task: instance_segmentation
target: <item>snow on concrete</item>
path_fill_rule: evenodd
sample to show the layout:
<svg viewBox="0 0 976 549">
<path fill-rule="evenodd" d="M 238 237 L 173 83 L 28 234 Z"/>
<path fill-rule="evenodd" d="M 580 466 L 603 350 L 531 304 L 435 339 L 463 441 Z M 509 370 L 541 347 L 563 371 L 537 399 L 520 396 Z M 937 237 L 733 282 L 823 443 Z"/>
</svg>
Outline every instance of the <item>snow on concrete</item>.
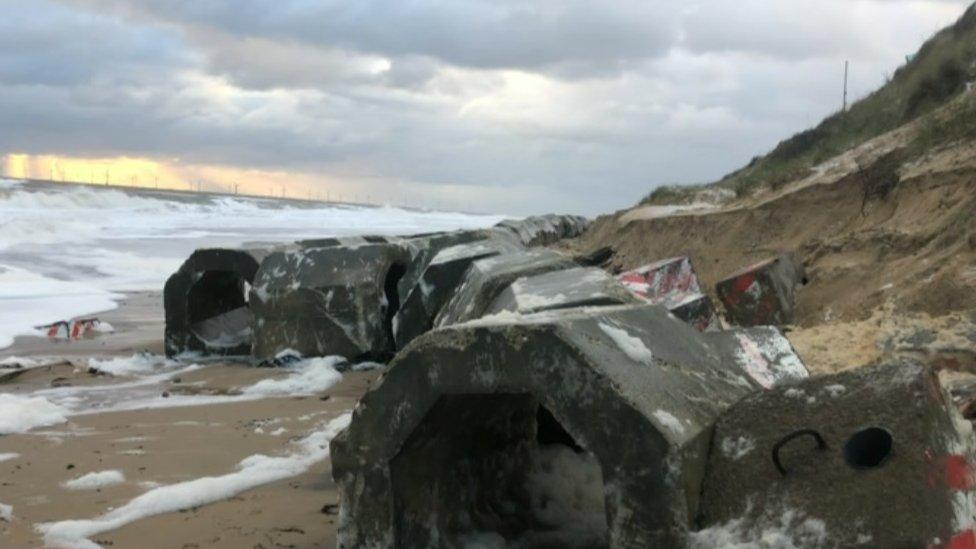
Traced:
<svg viewBox="0 0 976 549">
<path fill-rule="evenodd" d="M 125 482 L 124 474 L 118 470 L 108 470 L 104 471 L 89 473 L 80 477 L 63 482 L 61 486 L 66 489 L 71 490 L 93 490 L 116 485 L 121 484 Z"/>
<path fill-rule="evenodd" d="M 67 421 L 67 411 L 63 408 L 42 397 L 31 397 L 5 393 L 0 393 L 0 436 L 15 433 L 23 433 L 37 427 L 56 425 Z"/>
<path fill-rule="evenodd" d="M 617 327 L 601 322 L 599 326 L 629 358 L 635 361 L 650 365 L 653 361 L 653 353 L 646 346 L 642 340 L 632 335 L 622 328 Z"/>
<path fill-rule="evenodd" d="M 281 456 L 253 455 L 244 459 L 238 464 L 237 471 L 216 477 L 205 477 L 151 489 L 126 503 L 99 516 L 89 519 L 67 520 L 36 525 L 37 530 L 43 534 L 45 543 L 54 546 L 66 546 L 80 548 L 95 548 L 100 547 L 88 539 L 92 536 L 118 528 L 144 518 L 209 504 L 229 498 L 253 488 L 302 474 L 312 466 L 328 457 L 330 440 L 350 423 L 351 414 L 345 413 L 322 426 L 316 431 L 295 443 L 294 453 Z"/>
</svg>

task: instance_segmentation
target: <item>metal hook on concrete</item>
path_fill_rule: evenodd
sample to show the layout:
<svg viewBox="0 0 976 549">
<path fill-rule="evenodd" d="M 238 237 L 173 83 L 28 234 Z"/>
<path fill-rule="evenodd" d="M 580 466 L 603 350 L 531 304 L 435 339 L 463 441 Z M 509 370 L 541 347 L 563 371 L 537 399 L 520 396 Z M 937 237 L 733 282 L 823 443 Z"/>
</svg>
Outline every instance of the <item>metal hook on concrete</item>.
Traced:
<svg viewBox="0 0 976 549">
<path fill-rule="evenodd" d="M 782 476 L 787 476 L 787 471 L 780 462 L 779 451 L 783 446 L 797 438 L 808 435 L 814 438 L 817 443 L 818 450 L 823 451 L 827 449 L 827 445 L 822 436 L 815 429 L 802 429 L 793 432 L 785 436 L 776 443 L 772 449 L 772 459 L 775 466 Z"/>
</svg>

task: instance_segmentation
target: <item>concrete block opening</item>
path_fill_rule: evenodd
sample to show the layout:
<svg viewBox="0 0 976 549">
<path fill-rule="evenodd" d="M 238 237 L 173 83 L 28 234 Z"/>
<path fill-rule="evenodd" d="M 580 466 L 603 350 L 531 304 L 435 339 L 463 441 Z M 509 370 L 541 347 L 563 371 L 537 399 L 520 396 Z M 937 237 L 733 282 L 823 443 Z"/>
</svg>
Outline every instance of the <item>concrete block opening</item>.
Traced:
<svg viewBox="0 0 976 549">
<path fill-rule="evenodd" d="M 858 469 L 869 469 L 883 466 L 891 454 L 893 443 L 893 437 L 889 431 L 880 427 L 871 427 L 861 430 L 850 436 L 844 446 L 843 451 L 845 461 L 852 467 Z"/>
<path fill-rule="evenodd" d="M 441 396 L 390 463 L 397 547 L 436 546 L 456 547 L 475 545 L 486 547 L 572 547 L 587 548 L 610 547 L 603 477 L 598 460 L 572 437 L 553 414 L 531 394 L 466 394 Z"/>
<path fill-rule="evenodd" d="M 235 271 L 218 270 L 204 272 L 200 278 L 191 286 L 186 298 L 186 307 L 189 326 L 189 330 L 209 347 L 224 348 L 231 348 L 249 344 L 251 338 L 253 317 L 248 307 L 248 297 L 249 285 L 242 275 Z"/>
<path fill-rule="evenodd" d="M 238 356 L 251 354 L 254 326 L 249 294 L 260 264 L 271 250 L 267 249 L 232 250 L 233 249 L 197 249 L 166 282 L 163 296 L 166 316 L 165 339 L 166 354 L 171 357 L 186 352 L 198 353 L 206 356 Z"/>
</svg>

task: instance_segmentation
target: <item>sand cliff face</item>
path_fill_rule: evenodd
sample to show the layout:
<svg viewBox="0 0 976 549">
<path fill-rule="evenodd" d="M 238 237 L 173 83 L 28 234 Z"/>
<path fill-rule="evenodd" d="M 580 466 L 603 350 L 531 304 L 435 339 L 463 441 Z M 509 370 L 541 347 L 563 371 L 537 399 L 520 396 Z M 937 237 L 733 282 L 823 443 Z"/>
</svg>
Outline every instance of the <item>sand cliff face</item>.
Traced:
<svg viewBox="0 0 976 549">
<path fill-rule="evenodd" d="M 815 167 L 808 176 L 783 186 L 709 208 L 661 215 L 661 208 L 643 206 L 600 218 L 577 244 L 584 252 L 611 245 L 617 252 L 613 267 L 627 269 L 658 259 L 678 255 L 690 255 L 704 283 L 711 289 L 718 280 L 742 267 L 785 250 L 797 250 L 808 270 L 810 283 L 799 295 L 798 324 L 806 328 L 837 320 L 851 321 L 864 320 L 885 303 L 893 305 L 893 312 L 923 312 L 933 316 L 976 307 L 976 139 L 962 139 L 925 149 L 918 147 L 924 132 L 958 114 L 959 104 L 976 102 L 976 93 L 972 93 L 937 113 L 938 118 L 918 121 L 877 138 Z"/>
<path fill-rule="evenodd" d="M 899 326 L 937 327 L 956 313 L 976 309 L 976 115 L 976 91 L 971 90 L 929 115 L 882 135 L 814 167 L 801 178 L 711 206 L 703 204 L 691 210 L 645 205 L 601 217 L 573 246 L 586 253 L 608 245 L 617 250 L 611 269 L 627 269 L 670 256 L 689 255 L 705 287 L 714 296 L 714 284 L 737 269 L 784 251 L 796 251 L 805 264 L 810 283 L 798 294 L 797 325 L 790 337 L 813 371 L 829 371 L 862 365 L 877 360 L 891 331 L 885 328 L 894 318 Z"/>
</svg>

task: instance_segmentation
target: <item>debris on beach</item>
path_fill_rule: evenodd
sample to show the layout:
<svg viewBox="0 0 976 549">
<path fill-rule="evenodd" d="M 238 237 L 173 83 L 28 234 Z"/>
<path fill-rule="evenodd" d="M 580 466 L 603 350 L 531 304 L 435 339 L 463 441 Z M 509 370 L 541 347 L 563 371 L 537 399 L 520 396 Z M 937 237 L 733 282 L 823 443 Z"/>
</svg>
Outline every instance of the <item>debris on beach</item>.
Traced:
<svg viewBox="0 0 976 549">
<path fill-rule="evenodd" d="M 96 336 L 100 334 L 111 333 L 115 330 L 109 323 L 101 321 L 97 318 L 85 318 L 66 321 L 61 321 L 48 325 L 36 327 L 38 330 L 43 331 L 48 339 L 63 341 L 73 341 L 85 338 Z"/>
</svg>

